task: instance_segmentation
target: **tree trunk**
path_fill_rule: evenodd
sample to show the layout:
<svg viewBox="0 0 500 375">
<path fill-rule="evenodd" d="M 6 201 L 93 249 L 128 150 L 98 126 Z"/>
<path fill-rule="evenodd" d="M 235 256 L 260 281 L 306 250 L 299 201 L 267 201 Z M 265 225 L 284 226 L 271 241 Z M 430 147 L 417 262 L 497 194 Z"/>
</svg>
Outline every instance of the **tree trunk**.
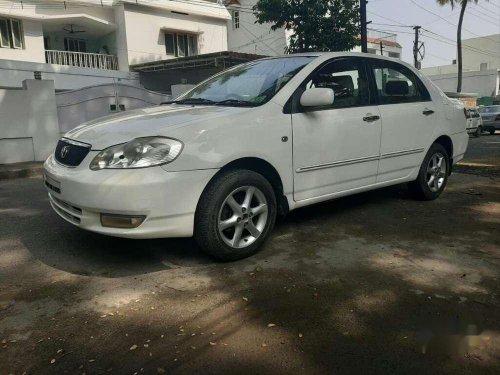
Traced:
<svg viewBox="0 0 500 375">
<path fill-rule="evenodd" d="M 463 61 L 462 60 L 462 41 L 461 37 L 462 27 L 463 20 L 468 0 L 462 0 L 461 9 L 458 27 L 457 32 L 457 56 L 458 70 L 457 93 L 460 93 L 462 89 Z"/>
</svg>

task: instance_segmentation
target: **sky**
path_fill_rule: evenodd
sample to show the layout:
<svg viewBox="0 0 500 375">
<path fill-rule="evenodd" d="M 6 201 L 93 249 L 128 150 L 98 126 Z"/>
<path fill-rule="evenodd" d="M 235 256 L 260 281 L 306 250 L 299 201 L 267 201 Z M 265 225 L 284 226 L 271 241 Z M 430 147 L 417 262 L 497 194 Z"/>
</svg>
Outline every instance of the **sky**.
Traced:
<svg viewBox="0 0 500 375">
<path fill-rule="evenodd" d="M 456 58 L 456 33 L 460 12 L 460 8 L 456 5 L 453 10 L 450 5 L 440 6 L 436 0 L 368 0 L 367 11 L 367 20 L 373 22 L 367 27 L 374 29 L 394 32 L 398 34 L 397 40 L 403 47 L 403 60 L 409 63 L 413 63 L 413 48 L 414 32 L 412 28 L 407 26 L 419 25 L 431 32 L 423 31 L 421 37 L 425 44 L 426 53 L 421 67 L 428 67 L 451 64 L 452 60 Z M 472 38 L 500 33 L 500 0 L 479 0 L 478 4 L 470 3 L 467 7 L 463 24 L 462 39 Z M 494 52 L 500 56 L 500 47 Z"/>
</svg>

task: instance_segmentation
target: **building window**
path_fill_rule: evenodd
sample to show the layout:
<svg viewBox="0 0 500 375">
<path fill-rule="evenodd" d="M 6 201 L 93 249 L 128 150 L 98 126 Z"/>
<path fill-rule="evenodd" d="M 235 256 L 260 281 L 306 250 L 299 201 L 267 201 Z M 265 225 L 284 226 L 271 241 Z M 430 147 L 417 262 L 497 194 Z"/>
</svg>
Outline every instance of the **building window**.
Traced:
<svg viewBox="0 0 500 375">
<path fill-rule="evenodd" d="M 87 52 L 86 43 L 86 41 L 81 39 L 69 38 L 64 37 L 64 45 L 65 51 L 78 52 Z"/>
<path fill-rule="evenodd" d="M 232 23 L 233 29 L 239 29 L 240 25 L 240 16 L 239 11 L 233 11 L 232 14 Z"/>
<path fill-rule="evenodd" d="M 197 47 L 197 39 L 196 35 L 188 34 L 173 33 L 167 32 L 169 33 L 165 33 L 165 46 L 167 55 L 173 55 L 177 57 L 193 56 L 198 54 Z"/>
<path fill-rule="evenodd" d="M 20 20 L 14 19 L 0 18 L 0 47 L 7 48 L 11 48 L 20 49 L 24 48 L 24 40 L 23 35 L 22 24 Z"/>
</svg>

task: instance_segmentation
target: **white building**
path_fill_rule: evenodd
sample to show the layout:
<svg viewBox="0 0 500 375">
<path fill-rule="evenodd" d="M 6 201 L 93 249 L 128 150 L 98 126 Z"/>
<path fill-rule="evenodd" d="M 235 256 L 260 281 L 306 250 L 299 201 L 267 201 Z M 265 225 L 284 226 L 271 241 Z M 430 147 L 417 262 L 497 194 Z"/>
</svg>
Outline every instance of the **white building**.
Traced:
<svg viewBox="0 0 500 375">
<path fill-rule="evenodd" d="M 463 70 L 463 75 L 462 92 L 476 93 L 479 97 L 488 96 L 496 97 L 500 95 L 500 34 L 495 34 L 481 37 L 462 40 Z M 424 68 L 421 71 L 427 76 L 439 87 L 446 92 L 456 92 L 457 84 L 458 67 L 455 58 L 447 65 Z"/>
<path fill-rule="evenodd" d="M 138 84 L 137 73 L 128 73 L 130 65 L 159 60 L 227 50 L 227 26 L 230 16 L 224 6 L 215 3 L 160 0 L 156 1 L 137 0 L 99 0 L 34 2 L 28 0 L 6 1 L 0 0 L 0 86 L 21 86 L 22 79 L 33 78 L 33 71 L 42 71 L 42 77 L 55 80 L 56 89 L 72 89 L 82 87 L 82 76 L 87 85 L 108 83 L 113 79 Z"/>
<path fill-rule="evenodd" d="M 231 17 L 227 24 L 228 32 L 228 50 L 236 52 L 269 56 L 275 56 L 284 54 L 287 44 L 287 40 L 284 29 L 280 29 L 273 31 L 271 29 L 271 24 L 258 24 L 252 10 L 253 6 L 257 3 L 257 0 L 227 0 L 225 3 Z"/>
<path fill-rule="evenodd" d="M 496 34 L 486 36 L 462 40 L 462 49 L 463 71 L 465 72 L 472 71 L 470 72 L 479 71 L 483 65 L 483 69 L 500 69 L 500 34 Z M 450 64 L 439 66 L 425 68 L 421 69 L 423 73 L 429 76 L 439 75 L 442 74 L 457 73 L 458 69 L 455 56 L 452 60 L 450 57 Z"/>
<path fill-rule="evenodd" d="M 370 30 L 369 29 L 367 37 L 367 52 L 371 54 L 380 55 L 401 59 L 402 53 L 402 47 L 397 41 L 397 34 L 389 33 L 380 31 Z M 356 52 L 361 52 L 361 46 L 357 46 L 351 51 Z"/>
</svg>

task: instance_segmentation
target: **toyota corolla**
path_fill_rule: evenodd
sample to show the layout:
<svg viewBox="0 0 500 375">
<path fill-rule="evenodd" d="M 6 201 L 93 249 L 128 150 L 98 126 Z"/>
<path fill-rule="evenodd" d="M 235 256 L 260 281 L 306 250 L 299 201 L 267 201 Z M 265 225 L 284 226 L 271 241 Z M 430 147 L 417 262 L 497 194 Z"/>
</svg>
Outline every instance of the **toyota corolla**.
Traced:
<svg viewBox="0 0 500 375">
<path fill-rule="evenodd" d="M 45 182 L 53 209 L 64 219 L 80 228 L 108 235 L 131 238 L 194 237 L 201 248 L 210 254 L 224 260 L 239 259 L 255 253 L 269 236 L 277 216 L 297 208 L 340 197 L 396 184 L 407 183 L 417 198 L 428 200 L 436 199 L 444 190 L 453 165 L 463 158 L 468 142 L 463 106 L 452 101 L 418 71 L 398 60 L 363 54 L 345 53 L 313 53 L 258 60 L 229 69 L 203 82 L 176 100 L 161 106 L 130 111 L 88 122 L 65 134 L 45 164 Z"/>
</svg>

